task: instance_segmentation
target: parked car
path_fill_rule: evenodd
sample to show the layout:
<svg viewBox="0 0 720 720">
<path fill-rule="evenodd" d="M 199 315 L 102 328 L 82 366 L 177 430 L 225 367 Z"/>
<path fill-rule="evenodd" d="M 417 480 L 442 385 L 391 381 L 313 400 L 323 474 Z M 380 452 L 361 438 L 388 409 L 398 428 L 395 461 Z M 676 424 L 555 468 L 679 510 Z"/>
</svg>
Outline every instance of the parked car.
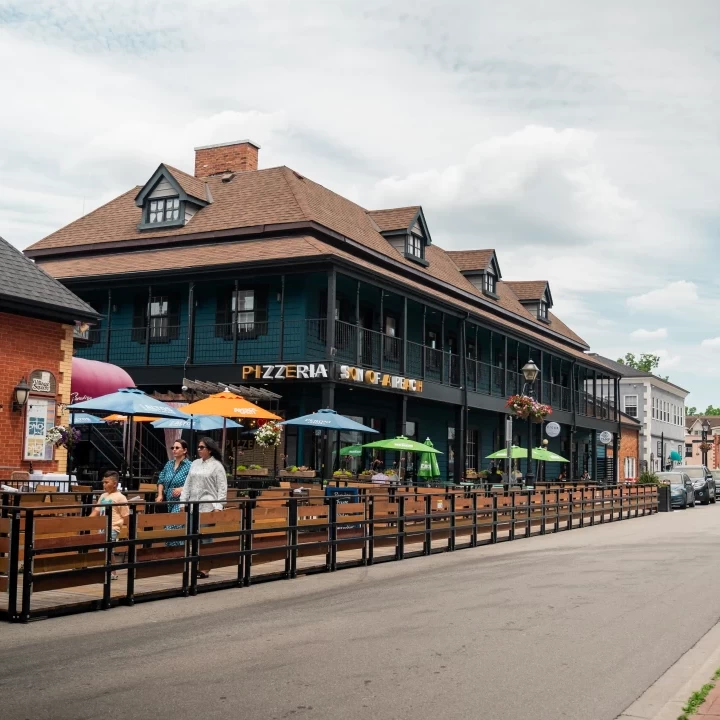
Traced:
<svg viewBox="0 0 720 720">
<path fill-rule="evenodd" d="M 690 466 L 692 465 L 683 465 L 674 467 L 674 471 L 678 471 L 686 473 L 692 480 L 695 491 L 695 498 L 705 505 L 716 502 L 716 483 L 710 470 L 704 465 Z"/>
<path fill-rule="evenodd" d="M 671 471 L 658 473 L 657 475 L 660 482 L 669 484 L 671 491 L 671 503 L 672 507 L 679 507 L 683 509 L 689 507 L 694 507 L 696 502 L 695 495 L 695 490 L 691 479 L 685 472 Z"/>
</svg>

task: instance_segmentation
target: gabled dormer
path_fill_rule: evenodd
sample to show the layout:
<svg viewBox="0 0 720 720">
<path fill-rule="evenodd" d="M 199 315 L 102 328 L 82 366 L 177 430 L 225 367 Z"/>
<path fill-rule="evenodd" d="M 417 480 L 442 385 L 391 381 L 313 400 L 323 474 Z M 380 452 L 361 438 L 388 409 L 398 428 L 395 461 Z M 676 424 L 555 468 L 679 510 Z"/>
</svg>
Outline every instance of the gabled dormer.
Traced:
<svg viewBox="0 0 720 720">
<path fill-rule="evenodd" d="M 135 198 L 135 204 L 142 209 L 141 220 L 138 224 L 138 230 L 148 230 L 172 227 L 180 227 L 186 225 L 197 211 L 213 201 L 207 183 L 172 167 L 161 164 Z"/>
<path fill-rule="evenodd" d="M 379 231 L 402 256 L 426 267 L 429 263 L 425 260 L 425 248 L 432 243 L 422 209 L 419 205 L 410 207 L 371 211 L 367 212 L 375 223 Z"/>
<path fill-rule="evenodd" d="M 550 323 L 549 312 L 553 305 L 553 302 L 548 281 L 515 281 L 506 283 L 512 290 L 526 310 L 537 319 L 546 323 Z"/>
<path fill-rule="evenodd" d="M 447 253 L 464 276 L 479 290 L 485 295 L 493 299 L 498 299 L 497 284 L 502 277 L 496 254 L 493 249 L 483 250 L 448 251 Z"/>
</svg>

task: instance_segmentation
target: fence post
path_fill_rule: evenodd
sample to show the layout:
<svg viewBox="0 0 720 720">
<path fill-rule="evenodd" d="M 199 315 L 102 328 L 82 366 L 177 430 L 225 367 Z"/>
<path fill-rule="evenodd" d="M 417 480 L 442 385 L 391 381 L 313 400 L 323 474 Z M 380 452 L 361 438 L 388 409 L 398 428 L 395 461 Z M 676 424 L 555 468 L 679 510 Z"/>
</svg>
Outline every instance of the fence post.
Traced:
<svg viewBox="0 0 720 720">
<path fill-rule="evenodd" d="M 367 555 L 366 564 L 369 566 L 373 564 L 374 556 L 374 532 L 375 528 L 374 513 L 375 496 L 371 495 L 367 497 L 369 501 L 367 507 L 367 521 L 366 525 L 367 529 Z"/>
<path fill-rule="evenodd" d="M 472 534 L 471 538 L 470 547 L 477 547 L 477 492 L 472 492 Z"/>
<path fill-rule="evenodd" d="M 251 582 L 252 560 L 253 538 L 253 512 L 256 500 L 252 499 L 248 499 L 245 504 L 243 518 L 245 531 L 243 535 L 243 582 L 244 586 L 249 586 Z"/>
<path fill-rule="evenodd" d="M 405 539 L 405 496 L 404 494 L 399 497 L 399 504 L 397 528 L 396 549 L 396 560 L 400 560 L 404 559 Z"/>
<path fill-rule="evenodd" d="M 329 557 L 330 555 L 329 569 L 332 573 L 336 570 L 337 564 L 337 506 L 338 496 L 330 496 L 329 513 Z"/>
<path fill-rule="evenodd" d="M 432 497 L 429 493 L 424 496 L 425 512 L 425 531 L 423 553 L 424 555 L 429 556 L 432 551 Z"/>
<path fill-rule="evenodd" d="M 526 490 L 526 500 L 527 504 L 526 509 L 526 528 L 524 537 L 528 538 L 531 537 L 532 531 L 532 515 L 531 510 L 532 506 L 532 502 L 531 493 L 534 491 Z"/>
<path fill-rule="evenodd" d="M 289 553 L 289 576 L 291 579 L 296 578 L 297 574 L 298 539 L 298 529 L 297 525 L 298 519 L 298 498 L 291 497 L 288 511 L 289 515 L 288 519 L 289 533 L 289 542 L 291 546 Z"/>
<path fill-rule="evenodd" d="M 198 565 L 199 567 L 199 549 L 200 543 L 199 534 L 200 530 L 199 519 L 199 503 L 195 502 L 192 507 L 191 512 L 191 529 L 192 527 L 191 550 L 190 587 L 190 595 L 197 595 Z"/>
<path fill-rule="evenodd" d="M 456 520 L 455 516 L 456 508 L 456 495 L 452 492 L 450 495 L 450 512 L 449 527 L 448 550 L 453 552 L 456 548 Z"/>
<path fill-rule="evenodd" d="M 498 537 L 498 497 L 496 493 L 491 496 L 492 506 L 492 513 L 491 515 L 492 521 L 490 539 L 491 544 L 496 544 Z"/>
<path fill-rule="evenodd" d="M 112 523 L 112 514 L 111 509 L 106 506 L 105 541 L 105 570 L 103 580 L 103 595 L 101 605 L 101 609 L 106 610 L 110 608 L 111 594 L 111 577 L 113 573 L 112 560 L 113 562 Z"/>
<path fill-rule="evenodd" d="M 20 510 L 14 510 L 10 517 L 10 547 L 8 577 L 8 612 L 11 620 L 17 621 L 17 596 L 19 572 L 20 530 Z"/>
<path fill-rule="evenodd" d="M 511 501 L 510 506 L 510 522 L 508 538 L 511 541 L 515 539 L 515 500 L 516 492 L 509 492 L 509 496 Z"/>
<path fill-rule="evenodd" d="M 546 532 L 547 512 L 547 496 L 548 494 L 547 490 L 540 491 L 541 501 L 541 519 L 540 534 L 545 536 Z"/>
<path fill-rule="evenodd" d="M 33 509 L 26 509 L 25 526 L 25 533 L 23 571 L 22 591 L 21 614 L 21 621 L 25 623 L 29 622 L 30 616 L 34 561 L 33 553 L 34 551 L 34 514 Z"/>
<path fill-rule="evenodd" d="M 574 522 L 574 490 L 568 490 L 568 518 L 566 530 L 572 530 Z"/>
</svg>

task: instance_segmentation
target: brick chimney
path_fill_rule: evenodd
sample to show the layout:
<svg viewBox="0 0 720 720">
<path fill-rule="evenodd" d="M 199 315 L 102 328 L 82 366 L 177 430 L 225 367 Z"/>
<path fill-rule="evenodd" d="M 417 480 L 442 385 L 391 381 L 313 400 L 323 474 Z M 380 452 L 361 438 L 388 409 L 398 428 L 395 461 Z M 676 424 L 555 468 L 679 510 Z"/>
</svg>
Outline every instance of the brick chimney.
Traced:
<svg viewBox="0 0 720 720">
<path fill-rule="evenodd" d="M 248 140 L 230 142 L 204 146 L 195 148 L 195 176 L 199 178 L 231 172 L 253 171 L 258 169 L 258 153 L 260 146 Z"/>
</svg>

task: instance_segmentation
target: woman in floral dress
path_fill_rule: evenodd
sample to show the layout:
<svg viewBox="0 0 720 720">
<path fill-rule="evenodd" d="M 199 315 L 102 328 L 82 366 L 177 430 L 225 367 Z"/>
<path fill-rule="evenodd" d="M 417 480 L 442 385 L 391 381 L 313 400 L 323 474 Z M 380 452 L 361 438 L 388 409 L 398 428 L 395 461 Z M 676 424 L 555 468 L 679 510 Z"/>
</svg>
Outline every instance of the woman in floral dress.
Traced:
<svg viewBox="0 0 720 720">
<path fill-rule="evenodd" d="M 180 503 L 174 501 L 179 500 L 181 493 L 186 481 L 192 464 L 188 458 L 188 446 L 184 440 L 176 440 L 172 446 L 173 459 L 167 462 L 159 476 L 156 502 L 167 502 L 167 513 L 179 513 L 182 509 Z M 167 530 L 182 529 L 184 525 L 165 526 Z M 168 541 L 165 545 L 182 545 L 184 541 Z"/>
</svg>

